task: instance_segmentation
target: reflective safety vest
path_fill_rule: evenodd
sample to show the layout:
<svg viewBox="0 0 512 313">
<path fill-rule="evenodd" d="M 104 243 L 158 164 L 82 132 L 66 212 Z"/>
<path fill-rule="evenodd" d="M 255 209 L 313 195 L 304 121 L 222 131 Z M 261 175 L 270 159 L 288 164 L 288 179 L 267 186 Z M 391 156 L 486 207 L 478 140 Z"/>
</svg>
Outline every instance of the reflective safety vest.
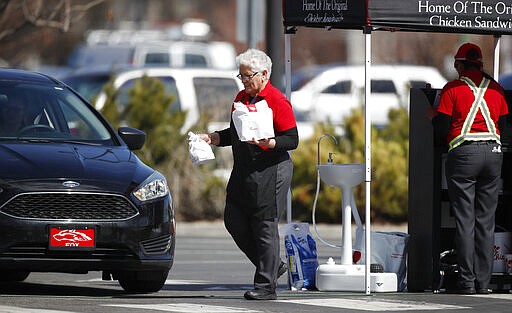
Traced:
<svg viewBox="0 0 512 313">
<path fill-rule="evenodd" d="M 449 144 L 449 151 L 467 141 L 484 141 L 493 140 L 500 144 L 500 135 L 497 134 L 495 124 L 492 119 L 486 102 L 484 98 L 484 95 L 490 83 L 490 79 L 484 77 L 479 87 L 470 79 L 464 76 L 459 79 L 468 85 L 475 95 L 475 99 L 465 120 L 461 130 L 461 134 L 455 137 Z M 470 133 L 470 131 L 478 110 L 481 110 L 484 119 L 488 130 L 487 132 Z"/>
</svg>

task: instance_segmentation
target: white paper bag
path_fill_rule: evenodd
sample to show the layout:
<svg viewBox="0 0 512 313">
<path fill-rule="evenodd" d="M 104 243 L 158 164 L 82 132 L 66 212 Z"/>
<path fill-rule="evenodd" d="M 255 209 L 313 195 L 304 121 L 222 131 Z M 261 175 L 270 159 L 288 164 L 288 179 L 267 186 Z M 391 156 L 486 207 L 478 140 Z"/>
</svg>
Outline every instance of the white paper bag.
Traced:
<svg viewBox="0 0 512 313">
<path fill-rule="evenodd" d="M 192 132 L 189 132 L 189 154 L 193 164 L 199 164 L 204 163 L 215 158 L 214 154 L 209 144 L 203 140 L 197 135 Z"/>
<path fill-rule="evenodd" d="M 238 136 L 241 141 L 250 141 L 254 139 L 257 140 L 274 137 L 273 120 L 273 113 L 264 99 L 254 104 L 246 105 L 240 102 L 234 102 L 234 110 L 232 113 L 232 117 Z"/>
<path fill-rule="evenodd" d="M 371 251 L 370 264 L 382 264 L 384 272 L 397 273 L 397 291 L 404 291 L 407 287 L 407 257 L 409 234 L 401 232 L 380 232 L 370 231 L 370 243 Z M 353 205 L 352 212 L 357 225 L 353 253 L 358 252 L 362 257 L 354 263 L 365 265 L 365 231 L 358 212 Z"/>
</svg>

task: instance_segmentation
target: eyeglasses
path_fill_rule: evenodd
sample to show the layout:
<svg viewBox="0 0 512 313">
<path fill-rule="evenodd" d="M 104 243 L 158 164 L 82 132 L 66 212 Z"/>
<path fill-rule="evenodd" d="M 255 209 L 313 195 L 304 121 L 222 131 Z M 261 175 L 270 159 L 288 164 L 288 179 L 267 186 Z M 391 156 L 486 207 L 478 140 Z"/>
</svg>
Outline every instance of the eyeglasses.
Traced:
<svg viewBox="0 0 512 313">
<path fill-rule="evenodd" d="M 253 77 L 259 73 L 260 72 L 256 72 L 250 75 L 246 75 L 238 74 L 236 77 L 241 80 L 243 81 L 245 80 L 249 80 L 253 78 Z"/>
</svg>

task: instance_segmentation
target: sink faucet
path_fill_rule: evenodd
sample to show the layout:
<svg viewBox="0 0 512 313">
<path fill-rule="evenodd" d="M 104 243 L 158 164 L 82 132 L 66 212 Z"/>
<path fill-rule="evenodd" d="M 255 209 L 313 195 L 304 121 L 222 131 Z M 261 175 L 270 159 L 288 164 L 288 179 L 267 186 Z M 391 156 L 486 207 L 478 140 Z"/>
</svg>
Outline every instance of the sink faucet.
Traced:
<svg viewBox="0 0 512 313">
<path fill-rule="evenodd" d="M 335 143 L 336 144 L 338 144 L 338 142 L 336 138 L 333 135 L 329 134 L 322 134 L 324 135 L 320 136 L 317 142 L 317 164 L 320 165 L 320 144 L 322 139 L 327 136 L 331 138 Z"/>
</svg>

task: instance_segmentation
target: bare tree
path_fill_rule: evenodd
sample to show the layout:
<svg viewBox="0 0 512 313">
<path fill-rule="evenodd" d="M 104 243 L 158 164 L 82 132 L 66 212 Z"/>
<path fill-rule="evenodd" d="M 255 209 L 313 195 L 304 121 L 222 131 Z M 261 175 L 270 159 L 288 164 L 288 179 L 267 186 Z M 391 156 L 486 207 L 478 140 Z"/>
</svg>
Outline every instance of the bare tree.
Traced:
<svg viewBox="0 0 512 313">
<path fill-rule="evenodd" d="M 72 22 L 75 22 L 83 18 L 86 12 L 93 7 L 103 3 L 105 0 L 37 0 L 0 0 L 0 41 L 5 38 L 27 27 L 45 27 L 57 29 L 63 32 L 67 32 L 70 28 Z"/>
</svg>

